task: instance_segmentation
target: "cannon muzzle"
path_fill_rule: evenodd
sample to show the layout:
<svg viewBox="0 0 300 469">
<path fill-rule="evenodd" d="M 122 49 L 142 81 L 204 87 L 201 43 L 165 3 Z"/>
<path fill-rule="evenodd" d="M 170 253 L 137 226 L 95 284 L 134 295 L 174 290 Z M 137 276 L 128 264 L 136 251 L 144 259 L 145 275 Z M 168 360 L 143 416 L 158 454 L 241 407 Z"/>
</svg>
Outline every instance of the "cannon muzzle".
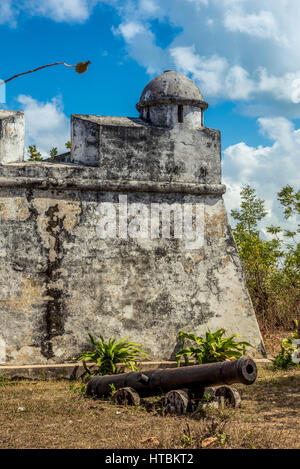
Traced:
<svg viewBox="0 0 300 469">
<path fill-rule="evenodd" d="M 185 366 L 178 368 L 172 368 L 151 370 L 143 372 L 133 372 L 114 375 L 96 376 L 89 381 L 87 388 L 87 394 L 99 397 L 104 397 L 111 394 L 111 389 L 110 385 L 114 385 L 116 390 L 127 387 L 133 388 L 141 397 L 154 396 L 176 389 L 185 389 L 196 390 L 207 386 L 228 385 L 235 383 L 241 383 L 247 385 L 253 384 L 257 376 L 257 368 L 255 362 L 249 357 L 242 357 L 233 361 L 227 361 L 201 365 Z"/>
</svg>

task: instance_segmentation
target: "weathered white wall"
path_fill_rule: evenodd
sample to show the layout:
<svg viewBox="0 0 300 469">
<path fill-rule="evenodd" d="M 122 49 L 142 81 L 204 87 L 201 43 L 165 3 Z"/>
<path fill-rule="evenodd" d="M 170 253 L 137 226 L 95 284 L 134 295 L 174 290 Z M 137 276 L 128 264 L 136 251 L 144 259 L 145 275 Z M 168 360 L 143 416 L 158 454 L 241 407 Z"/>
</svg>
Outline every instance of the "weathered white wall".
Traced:
<svg viewBox="0 0 300 469">
<path fill-rule="evenodd" d="M 89 346 L 88 332 L 106 337 L 126 337 L 142 343 L 153 359 L 172 359 L 178 347 L 177 336 L 180 330 L 204 335 L 208 327 L 213 331 L 221 327 L 225 328 L 228 334 L 238 333 L 255 346 L 254 354 L 261 354 L 262 341 L 253 309 L 245 284 L 243 273 L 221 195 L 193 195 L 178 193 L 112 191 L 101 189 L 100 182 L 97 190 L 64 189 L 60 182 L 59 166 L 48 166 L 53 187 L 46 190 L 35 188 L 39 177 L 38 164 L 28 165 L 31 176 L 22 182 L 22 166 L 13 165 L 19 186 L 0 189 L 0 337 L 5 346 L 5 363 L 22 364 L 66 362 Z M 118 209 L 119 195 L 128 195 L 128 214 L 132 204 L 140 203 L 147 210 L 152 203 L 179 204 L 202 204 L 204 208 L 204 244 L 192 249 L 183 239 L 150 238 L 140 239 L 101 238 L 97 229 L 100 217 L 98 209 L 100 203 L 111 203 Z M 73 169 L 64 168 L 64 176 L 68 179 Z M 78 167 L 83 176 L 86 169 Z"/>
<path fill-rule="evenodd" d="M 25 126 L 24 113 L 20 111 L 16 111 L 0 110 L 0 163 L 7 163 L 20 162 L 24 160 L 24 142 Z"/>
<path fill-rule="evenodd" d="M 186 123 L 178 124 L 173 127 L 159 127 L 148 124 L 144 120 L 118 117 L 72 115 L 72 158 L 74 163 L 80 163 L 88 166 L 92 165 L 100 167 L 97 171 L 103 179 L 116 179 L 120 178 L 144 181 L 188 182 L 210 184 L 217 184 L 221 182 L 221 152 L 220 131 L 199 126 L 197 123 L 202 111 L 196 112 L 198 108 L 186 107 Z"/>
</svg>

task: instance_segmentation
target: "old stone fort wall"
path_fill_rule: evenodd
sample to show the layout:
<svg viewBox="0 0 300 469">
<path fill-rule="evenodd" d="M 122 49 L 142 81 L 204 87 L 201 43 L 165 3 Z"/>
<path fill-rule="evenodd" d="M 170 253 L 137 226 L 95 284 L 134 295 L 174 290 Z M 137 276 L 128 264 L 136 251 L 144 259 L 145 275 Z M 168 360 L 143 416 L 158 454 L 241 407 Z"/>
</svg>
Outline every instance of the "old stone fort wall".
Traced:
<svg viewBox="0 0 300 469">
<path fill-rule="evenodd" d="M 46 162 L 40 163 L 24 161 L 24 115 L 20 112 L 0 110 L 0 364 L 65 363 L 88 347 L 88 333 L 130 338 L 141 343 L 154 359 L 172 359 L 178 348 L 177 335 L 180 330 L 201 334 L 224 327 L 228 334 L 240 334 L 254 345 L 256 354 L 262 354 L 263 345 L 222 197 L 226 187 L 221 183 L 220 132 L 203 126 L 203 113 L 207 106 L 196 86 L 184 76 L 168 71 L 156 78 L 146 87 L 138 105 L 141 118 L 131 118 L 73 115 L 71 123 L 72 150 L 69 163 Z M 196 207 L 201 207 L 202 239 L 198 245 L 188 245 L 186 239 L 174 236 L 174 215 L 172 211 L 170 237 L 164 237 L 161 219 L 159 237 L 151 235 L 151 209 L 163 207 L 192 208 L 194 223 Z M 100 222 L 107 213 L 115 235 L 101 236 Z M 136 226 L 136 213 L 140 222 L 150 229 L 143 237 Z"/>
</svg>

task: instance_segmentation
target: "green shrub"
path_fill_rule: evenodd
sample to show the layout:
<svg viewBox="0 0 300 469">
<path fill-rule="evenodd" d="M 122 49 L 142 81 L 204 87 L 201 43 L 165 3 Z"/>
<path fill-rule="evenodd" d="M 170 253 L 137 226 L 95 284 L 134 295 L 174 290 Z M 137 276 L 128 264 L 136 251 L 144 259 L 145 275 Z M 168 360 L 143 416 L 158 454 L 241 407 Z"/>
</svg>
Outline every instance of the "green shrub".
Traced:
<svg viewBox="0 0 300 469">
<path fill-rule="evenodd" d="M 118 341 L 114 337 L 105 342 L 104 338 L 100 335 L 100 340 L 96 341 L 93 336 L 89 334 L 91 344 L 95 347 L 93 351 L 87 351 L 80 354 L 75 360 L 83 360 L 83 365 L 86 371 L 90 375 L 96 375 L 115 374 L 121 371 L 117 368 L 117 364 L 120 363 L 127 365 L 131 370 L 135 371 L 137 370 L 136 363 L 144 359 L 150 359 L 148 354 L 141 348 L 140 344 L 134 342 L 130 342 L 125 338 Z M 90 369 L 86 364 L 86 362 L 92 362 L 96 365 L 95 369 Z"/>
<path fill-rule="evenodd" d="M 213 333 L 209 329 L 206 333 L 205 338 L 188 333 L 182 332 L 179 333 L 179 341 L 183 346 L 186 339 L 187 339 L 195 343 L 195 346 L 186 347 L 178 352 L 176 356 L 177 365 L 180 366 L 182 357 L 184 360 L 184 365 L 189 365 L 189 358 L 195 359 L 199 364 L 223 361 L 232 359 L 236 359 L 246 354 L 246 347 L 252 347 L 252 345 L 247 342 L 239 342 L 234 340 L 238 335 L 234 334 L 229 337 L 222 337 L 226 333 L 225 329 L 222 328 Z"/>
<path fill-rule="evenodd" d="M 298 330 L 298 322 L 299 321 L 295 320 L 296 331 L 287 338 L 281 341 L 281 350 L 278 355 L 274 358 L 272 362 L 275 369 L 285 369 L 289 368 L 293 366 L 297 366 L 297 364 L 293 362 L 293 356 L 298 347 L 294 343 L 294 341 L 299 338 L 297 328 Z"/>
<path fill-rule="evenodd" d="M 50 155 L 51 159 L 54 159 L 56 155 L 57 156 L 58 154 L 57 147 L 53 147 L 50 151 Z"/>
<path fill-rule="evenodd" d="M 29 156 L 28 161 L 36 161 L 40 162 L 43 161 L 41 154 L 38 150 L 37 151 L 36 145 L 30 145 L 27 151 Z"/>
</svg>

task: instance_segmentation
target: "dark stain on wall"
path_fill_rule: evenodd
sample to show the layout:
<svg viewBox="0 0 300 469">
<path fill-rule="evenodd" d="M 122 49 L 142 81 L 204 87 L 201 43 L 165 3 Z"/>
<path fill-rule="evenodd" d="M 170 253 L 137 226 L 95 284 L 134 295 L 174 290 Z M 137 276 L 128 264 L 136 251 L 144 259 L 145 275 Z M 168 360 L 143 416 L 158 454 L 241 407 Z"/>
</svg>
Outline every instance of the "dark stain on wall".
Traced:
<svg viewBox="0 0 300 469">
<path fill-rule="evenodd" d="M 46 230 L 54 240 L 53 250 L 55 253 L 55 257 L 50 256 L 50 248 L 47 261 L 46 280 L 46 293 L 48 297 L 53 298 L 48 300 L 44 317 L 44 336 L 41 345 L 41 353 L 47 358 L 53 358 L 54 354 L 52 349 L 52 345 L 51 341 L 53 337 L 64 334 L 64 310 L 63 289 L 57 286 L 57 281 L 61 279 L 61 273 L 58 271 L 61 265 L 63 254 L 63 249 L 61 237 L 61 233 L 63 230 L 63 219 L 58 216 L 59 209 L 57 203 L 55 206 L 51 206 L 45 213 L 48 220 L 48 225 Z"/>
</svg>

